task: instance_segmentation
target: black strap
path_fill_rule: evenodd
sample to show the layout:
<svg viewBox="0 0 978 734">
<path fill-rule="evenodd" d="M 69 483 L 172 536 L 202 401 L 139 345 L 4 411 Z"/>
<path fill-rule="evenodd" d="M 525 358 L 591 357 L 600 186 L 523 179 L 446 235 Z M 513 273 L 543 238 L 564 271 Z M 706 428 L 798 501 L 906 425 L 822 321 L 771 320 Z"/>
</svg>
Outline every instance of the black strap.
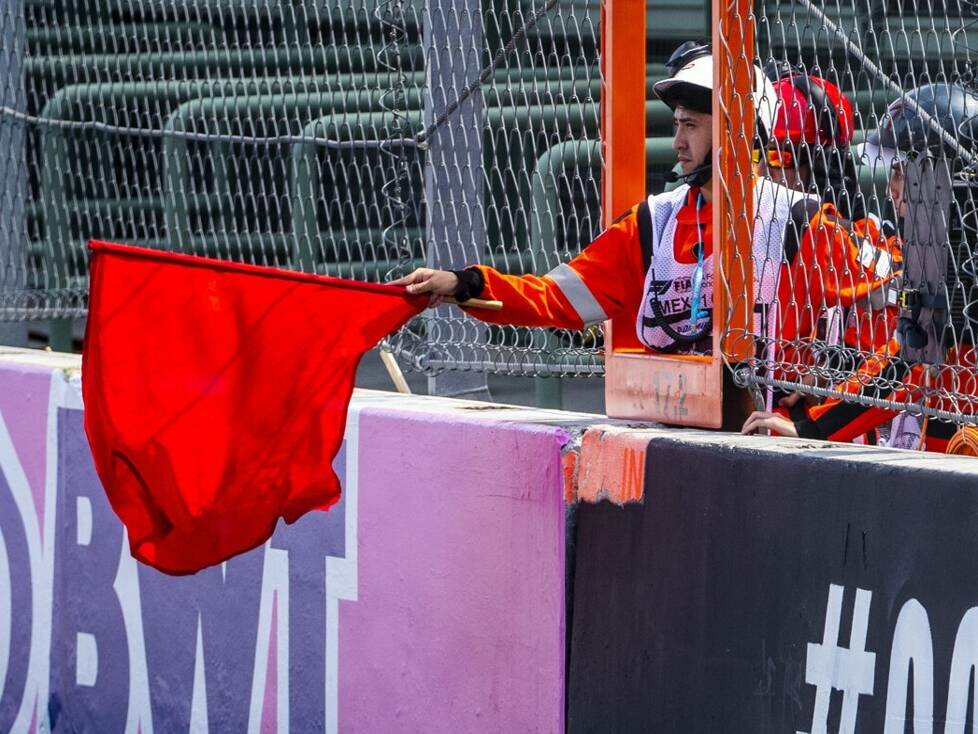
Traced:
<svg viewBox="0 0 978 734">
<path fill-rule="evenodd" d="M 451 271 L 458 277 L 458 285 L 453 297 L 460 302 L 464 302 L 472 298 L 479 297 L 484 289 L 485 283 L 482 273 L 477 268 L 471 267 L 467 269 Z"/>
<path fill-rule="evenodd" d="M 642 251 L 643 269 L 646 274 L 652 264 L 653 252 L 654 228 L 653 226 L 651 210 L 647 199 L 637 207 L 637 215 L 639 234 Z"/>
<path fill-rule="evenodd" d="M 660 327 L 662 323 L 671 324 L 678 323 L 691 318 L 691 310 L 687 310 L 668 315 L 664 315 L 660 318 L 655 318 L 643 317 L 643 325 L 648 328 L 655 328 Z M 712 316 L 712 309 L 706 309 L 702 312 L 704 316 Z"/>
<path fill-rule="evenodd" d="M 783 240 L 783 251 L 785 260 L 788 264 L 792 264 L 800 249 L 800 244 L 805 232 L 809 229 L 811 221 L 821 208 L 820 202 L 806 198 L 795 203 L 790 210 L 790 216 Z"/>
<path fill-rule="evenodd" d="M 897 332 L 903 345 L 912 350 L 920 350 L 926 348 L 929 342 L 928 332 L 919 324 L 923 309 L 931 310 L 933 323 L 937 332 L 941 332 L 949 305 L 946 293 L 928 294 L 913 289 L 907 289 L 900 294 L 904 297 L 904 308 L 898 321 Z"/>
<path fill-rule="evenodd" d="M 923 293 L 919 293 L 917 297 L 919 302 L 920 307 L 938 311 L 946 311 L 949 307 L 948 301 L 946 293 L 931 294 Z"/>
<path fill-rule="evenodd" d="M 954 435 L 959 427 L 956 424 L 932 418 L 928 421 L 927 430 L 927 436 L 939 439 L 950 440 Z"/>
</svg>

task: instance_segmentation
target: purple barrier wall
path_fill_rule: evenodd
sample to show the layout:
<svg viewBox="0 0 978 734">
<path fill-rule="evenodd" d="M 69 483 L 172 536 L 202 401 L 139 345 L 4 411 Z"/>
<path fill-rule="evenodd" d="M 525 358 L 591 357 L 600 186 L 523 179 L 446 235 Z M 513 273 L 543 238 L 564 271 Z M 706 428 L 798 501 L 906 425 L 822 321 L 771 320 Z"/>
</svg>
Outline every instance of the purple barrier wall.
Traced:
<svg viewBox="0 0 978 734">
<path fill-rule="evenodd" d="M 515 410 L 479 412 L 461 403 L 366 392 L 355 399 L 336 470 L 344 480 L 344 497 L 337 507 L 279 528 L 267 545 L 191 577 L 171 578 L 137 564 L 128 554 L 123 528 L 107 504 L 88 454 L 75 357 L 5 350 L 0 355 L 0 731 L 80 730 L 273 732 L 278 731 L 446 732 L 563 731 L 564 710 L 564 509 L 560 453 L 569 435 L 539 412 Z"/>
</svg>

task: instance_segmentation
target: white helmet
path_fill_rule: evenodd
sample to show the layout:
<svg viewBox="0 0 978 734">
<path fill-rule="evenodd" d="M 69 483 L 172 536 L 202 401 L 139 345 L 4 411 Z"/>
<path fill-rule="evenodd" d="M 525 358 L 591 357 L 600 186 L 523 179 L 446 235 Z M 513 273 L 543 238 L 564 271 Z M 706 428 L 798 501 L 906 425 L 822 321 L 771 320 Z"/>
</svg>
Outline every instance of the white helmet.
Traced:
<svg viewBox="0 0 978 734">
<path fill-rule="evenodd" d="M 673 110 L 680 105 L 696 112 L 710 114 L 712 110 L 713 68 L 712 52 L 709 43 L 688 40 L 677 48 L 665 64 L 671 77 L 656 82 L 653 86 L 654 93 Z"/>
<path fill-rule="evenodd" d="M 687 41 L 674 52 L 666 64 L 671 76 L 654 84 L 653 89 L 657 96 L 673 110 L 681 105 L 693 111 L 712 114 L 712 98 L 714 81 L 712 52 L 709 44 L 705 42 Z M 757 115 L 757 136 L 765 144 L 774 126 L 777 97 L 773 84 L 755 63 L 753 85 L 753 102 Z"/>
<path fill-rule="evenodd" d="M 777 103 L 778 99 L 774 85 L 759 65 L 754 64 L 754 83 L 753 100 L 756 113 L 756 135 L 762 146 L 767 144 L 775 125 Z"/>
</svg>

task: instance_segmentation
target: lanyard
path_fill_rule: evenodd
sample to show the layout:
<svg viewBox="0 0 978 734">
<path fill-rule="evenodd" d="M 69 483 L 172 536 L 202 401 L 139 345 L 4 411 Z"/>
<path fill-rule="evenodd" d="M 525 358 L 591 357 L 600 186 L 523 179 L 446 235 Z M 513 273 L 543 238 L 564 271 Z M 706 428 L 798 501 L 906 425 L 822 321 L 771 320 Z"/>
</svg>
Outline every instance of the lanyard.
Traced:
<svg viewBox="0 0 978 734">
<path fill-rule="evenodd" d="M 697 263 L 692 276 L 691 323 L 695 326 L 701 316 L 701 299 L 704 265 L 704 258 L 705 244 L 702 239 L 702 225 L 700 221 L 700 211 L 704 201 L 701 190 L 697 196 L 695 215 L 696 230 L 699 241 L 696 246 L 697 250 Z"/>
</svg>

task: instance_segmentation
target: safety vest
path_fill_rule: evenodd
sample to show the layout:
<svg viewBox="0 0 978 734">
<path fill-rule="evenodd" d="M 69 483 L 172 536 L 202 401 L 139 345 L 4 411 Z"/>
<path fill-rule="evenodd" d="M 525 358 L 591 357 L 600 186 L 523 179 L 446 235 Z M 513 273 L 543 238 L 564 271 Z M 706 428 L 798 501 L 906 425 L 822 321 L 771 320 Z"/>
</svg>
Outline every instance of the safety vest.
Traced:
<svg viewBox="0 0 978 734">
<path fill-rule="evenodd" d="M 696 264 L 676 262 L 674 255 L 674 239 L 677 227 L 677 214 L 688 198 L 689 186 L 683 185 L 670 192 L 651 196 L 639 207 L 638 216 L 640 236 L 647 267 L 642 308 L 637 315 L 636 330 L 639 340 L 651 349 L 662 352 L 692 351 L 703 354 L 711 350 L 709 322 L 691 323 L 691 301 Z M 783 258 L 784 232 L 791 219 L 791 208 L 796 203 L 812 196 L 783 187 L 766 179 L 756 179 L 754 188 L 755 210 L 753 244 L 755 316 L 754 333 L 769 337 L 767 344 L 772 344 L 777 321 L 774 311 L 777 294 L 777 280 Z M 713 296 L 713 254 L 704 259 L 700 312 L 707 318 L 712 318 Z M 673 336 L 697 334 L 704 331 L 706 336 L 694 344 L 687 344 Z"/>
</svg>

